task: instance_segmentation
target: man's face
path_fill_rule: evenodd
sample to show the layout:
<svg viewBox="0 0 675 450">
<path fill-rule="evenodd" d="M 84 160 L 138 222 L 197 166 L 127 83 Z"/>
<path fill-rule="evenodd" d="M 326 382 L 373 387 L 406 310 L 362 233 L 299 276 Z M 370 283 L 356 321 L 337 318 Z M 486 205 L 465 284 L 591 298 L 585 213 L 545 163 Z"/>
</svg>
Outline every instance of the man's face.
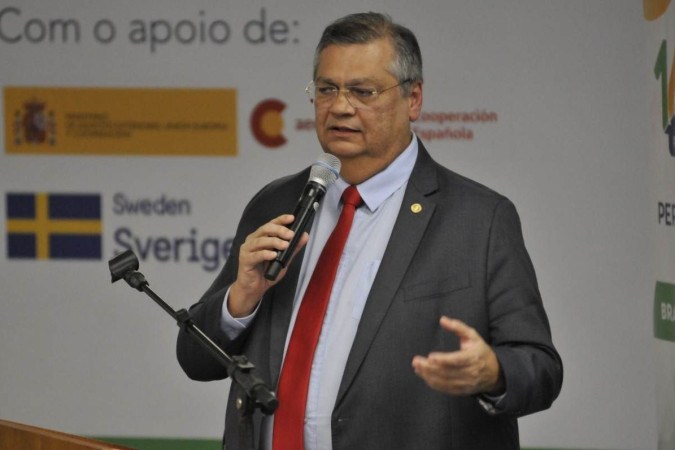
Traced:
<svg viewBox="0 0 675 450">
<path fill-rule="evenodd" d="M 420 113 L 422 101 L 422 83 L 416 83 L 411 86 L 412 94 L 404 98 L 399 87 L 383 91 L 368 108 L 353 107 L 342 91 L 334 101 L 324 104 L 315 104 L 316 129 L 319 141 L 324 151 L 338 157 L 342 164 L 341 176 L 353 185 L 364 181 L 387 167 L 408 145 L 411 139 L 410 122 L 416 120 Z M 320 54 L 315 83 L 320 86 L 335 86 L 341 89 L 352 87 L 372 89 L 379 91 L 397 85 L 399 81 L 390 71 L 395 54 L 390 39 L 379 39 L 366 44 L 332 45 L 325 48 Z"/>
</svg>

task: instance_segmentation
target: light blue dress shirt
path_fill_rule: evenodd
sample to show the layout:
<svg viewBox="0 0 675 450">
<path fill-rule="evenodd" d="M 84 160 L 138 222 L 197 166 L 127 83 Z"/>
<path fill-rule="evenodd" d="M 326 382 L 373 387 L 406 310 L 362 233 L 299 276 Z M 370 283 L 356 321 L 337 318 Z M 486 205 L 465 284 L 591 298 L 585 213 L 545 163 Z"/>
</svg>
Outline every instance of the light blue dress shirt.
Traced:
<svg viewBox="0 0 675 450">
<path fill-rule="evenodd" d="M 409 146 L 384 170 L 357 186 L 364 203 L 356 212 L 350 233 L 341 258 L 312 365 L 305 420 L 305 450 L 331 450 L 331 416 L 346 363 L 368 295 L 379 266 L 400 209 L 406 186 L 416 160 L 418 151 L 417 139 L 414 135 Z M 340 197 L 348 184 L 340 177 L 328 190 L 317 212 L 303 258 L 289 331 L 285 342 L 287 346 L 299 307 L 319 256 L 339 217 L 341 209 Z M 232 318 L 224 307 L 221 327 L 232 339 L 244 330 L 257 312 L 245 318 Z M 271 449 L 273 425 L 273 416 L 265 416 L 263 424 L 263 449 Z"/>
</svg>

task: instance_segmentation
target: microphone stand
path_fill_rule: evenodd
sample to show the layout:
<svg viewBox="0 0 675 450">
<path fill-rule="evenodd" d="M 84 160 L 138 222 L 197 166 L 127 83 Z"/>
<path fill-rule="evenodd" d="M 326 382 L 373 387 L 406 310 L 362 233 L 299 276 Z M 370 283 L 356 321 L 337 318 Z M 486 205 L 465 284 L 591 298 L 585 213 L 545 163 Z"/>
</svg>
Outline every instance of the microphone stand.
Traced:
<svg viewBox="0 0 675 450">
<path fill-rule="evenodd" d="M 177 311 L 170 306 L 148 287 L 149 284 L 141 273 L 137 271 L 139 264 L 137 257 L 130 249 L 108 261 L 113 283 L 123 278 L 133 288 L 144 293 L 152 299 L 176 321 L 179 327 L 211 354 L 216 360 L 226 368 L 228 375 L 235 383 L 236 393 L 235 405 L 240 414 L 239 427 L 239 440 L 245 450 L 253 449 L 253 431 L 252 416 L 257 407 L 265 414 L 272 415 L 278 406 L 278 401 L 274 393 L 266 386 L 264 382 L 253 374 L 254 365 L 244 356 L 230 356 L 224 351 L 193 323 L 188 311 L 184 309 Z"/>
</svg>

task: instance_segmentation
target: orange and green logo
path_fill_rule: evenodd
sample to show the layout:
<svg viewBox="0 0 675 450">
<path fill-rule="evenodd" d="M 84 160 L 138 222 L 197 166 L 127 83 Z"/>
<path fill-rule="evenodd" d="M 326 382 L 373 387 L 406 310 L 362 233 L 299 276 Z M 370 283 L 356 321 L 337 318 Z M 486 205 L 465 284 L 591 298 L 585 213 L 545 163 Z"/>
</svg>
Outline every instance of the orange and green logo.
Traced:
<svg viewBox="0 0 675 450">
<path fill-rule="evenodd" d="M 661 111 L 662 127 L 665 133 L 668 137 L 668 145 L 671 156 L 675 157 L 675 115 L 673 114 L 675 93 L 675 57 L 672 62 L 674 64 L 671 68 L 669 74 L 667 60 L 668 56 L 667 47 L 667 41 L 664 39 L 661 44 L 654 68 L 654 74 L 657 80 L 660 80 Z"/>
</svg>

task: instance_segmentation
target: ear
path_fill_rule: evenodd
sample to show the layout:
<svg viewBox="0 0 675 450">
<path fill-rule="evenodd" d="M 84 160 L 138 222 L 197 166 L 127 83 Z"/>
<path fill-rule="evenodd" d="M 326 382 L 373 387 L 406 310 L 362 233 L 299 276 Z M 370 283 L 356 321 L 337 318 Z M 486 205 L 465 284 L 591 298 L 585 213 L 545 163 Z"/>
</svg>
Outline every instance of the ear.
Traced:
<svg viewBox="0 0 675 450">
<path fill-rule="evenodd" d="M 409 106 L 409 118 L 410 122 L 414 122 L 420 117 L 423 101 L 423 93 L 422 82 L 418 81 L 413 85 L 411 87 L 411 92 L 408 98 Z"/>
</svg>

